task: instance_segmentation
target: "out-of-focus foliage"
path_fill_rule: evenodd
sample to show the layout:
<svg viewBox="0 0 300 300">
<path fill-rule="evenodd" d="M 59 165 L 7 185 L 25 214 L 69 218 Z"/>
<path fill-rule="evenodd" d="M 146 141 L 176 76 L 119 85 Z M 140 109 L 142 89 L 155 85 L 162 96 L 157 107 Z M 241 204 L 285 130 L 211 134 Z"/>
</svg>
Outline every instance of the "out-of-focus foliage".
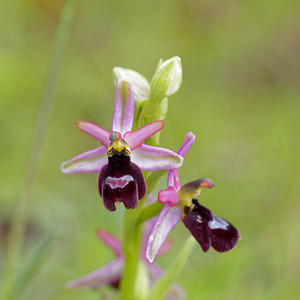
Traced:
<svg viewBox="0 0 300 300">
<path fill-rule="evenodd" d="M 70 157 L 96 146 L 97 142 L 75 128 L 76 120 L 85 120 L 97 123 L 104 128 L 110 128 L 115 89 L 113 82 L 112 68 L 118 66 L 136 70 L 150 79 L 160 58 L 166 59 L 175 55 L 181 56 L 183 68 L 183 83 L 179 92 L 170 99 L 166 126 L 161 136 L 162 145 L 177 151 L 187 131 L 192 130 L 196 135 L 196 141 L 179 172 L 182 181 L 189 181 L 202 177 L 211 177 L 217 185 L 214 189 L 202 191 L 201 203 L 210 207 L 215 214 L 225 217 L 238 227 L 243 237 L 236 249 L 228 253 L 221 254 L 210 251 L 204 254 L 198 246 L 178 282 L 187 290 L 190 299 L 300 299 L 299 185 L 300 37 L 299 0 L 276 1 L 272 0 L 234 1 L 199 0 L 149 1 L 118 0 L 108 1 L 87 0 L 79 2 L 65 54 L 53 113 L 47 134 L 30 209 L 30 220 L 22 262 L 28 261 L 45 236 L 51 236 L 51 251 L 47 251 L 38 268 L 29 268 L 28 272 L 35 272 L 35 278 L 22 287 L 22 299 L 99 299 L 99 291 L 68 291 L 63 288 L 64 283 L 99 267 L 110 260 L 112 254 L 97 240 L 94 231 L 97 226 L 120 236 L 122 231 L 122 207 L 114 213 L 106 211 L 97 193 L 97 174 L 79 174 L 68 176 L 60 173 L 59 164 Z M 0 269 L 4 261 L 3 251 L 15 206 L 20 194 L 30 149 L 35 121 L 48 69 L 55 31 L 63 2 L 58 0 L 30 0 L 4 1 L 0 3 L 0 227 Z M 159 259 L 158 263 L 166 268 L 189 233 L 182 225 L 173 231 L 174 248 L 168 256 Z M 162 179 L 161 188 L 166 184 Z"/>
</svg>

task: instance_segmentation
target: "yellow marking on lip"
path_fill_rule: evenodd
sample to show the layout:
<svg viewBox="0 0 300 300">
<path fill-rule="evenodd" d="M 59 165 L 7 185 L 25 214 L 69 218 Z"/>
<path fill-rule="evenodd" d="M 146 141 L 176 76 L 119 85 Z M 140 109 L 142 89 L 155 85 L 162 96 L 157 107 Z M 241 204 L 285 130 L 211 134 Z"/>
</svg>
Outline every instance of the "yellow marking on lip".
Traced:
<svg viewBox="0 0 300 300">
<path fill-rule="evenodd" d="M 114 151 L 121 152 L 124 150 L 125 150 L 125 155 L 126 155 L 130 156 L 131 152 L 129 147 L 127 143 L 126 143 L 124 139 L 120 138 L 121 139 L 111 141 L 111 142 L 108 147 L 107 154 L 108 156 L 112 156 Z"/>
</svg>

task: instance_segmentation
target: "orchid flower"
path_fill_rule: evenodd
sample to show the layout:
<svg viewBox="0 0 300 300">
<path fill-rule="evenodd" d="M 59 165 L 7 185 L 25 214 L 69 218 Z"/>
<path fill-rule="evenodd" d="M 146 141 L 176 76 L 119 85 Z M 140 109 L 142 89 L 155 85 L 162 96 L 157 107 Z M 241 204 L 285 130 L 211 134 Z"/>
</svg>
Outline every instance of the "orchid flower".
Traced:
<svg viewBox="0 0 300 300">
<path fill-rule="evenodd" d="M 143 144 L 144 141 L 159 131 L 164 127 L 164 121 L 161 120 L 152 122 L 132 132 L 134 117 L 134 96 L 132 88 L 129 83 L 123 80 L 118 80 L 117 87 L 112 125 L 112 130 L 108 131 L 95 124 L 84 121 L 78 121 L 76 125 L 79 129 L 100 141 L 102 145 L 92 150 L 87 151 L 61 164 L 61 171 L 68 174 L 89 172 L 99 173 L 98 186 L 99 192 L 107 209 L 113 212 L 116 208 L 115 203 L 122 202 L 126 208 L 132 209 L 136 207 L 139 200 L 144 197 L 146 190 L 145 180 L 141 170 L 149 171 L 166 170 L 177 168 L 181 166 L 183 161 L 183 157 L 168 149 Z"/>
<path fill-rule="evenodd" d="M 66 288 L 97 289 L 102 286 L 108 285 L 118 289 L 122 277 L 124 265 L 124 256 L 122 250 L 122 242 L 111 234 L 99 228 L 96 232 L 99 239 L 109 247 L 115 253 L 115 259 L 101 268 L 90 273 L 78 279 L 71 281 L 66 284 Z M 149 280 L 150 286 L 147 288 L 151 288 L 154 284 L 163 274 L 163 272 L 161 268 L 155 264 L 150 264 L 145 256 L 145 239 L 142 243 L 142 250 L 140 253 L 142 262 L 148 271 Z M 169 300 L 181 299 L 185 297 L 185 293 L 179 285 L 174 282 L 165 298 Z M 170 248 L 170 243 L 165 243 L 161 248 L 159 255 L 166 253 Z"/>
<path fill-rule="evenodd" d="M 216 216 L 207 208 L 201 205 L 195 197 L 199 196 L 202 187 L 211 188 L 215 185 L 212 180 L 208 178 L 202 178 L 186 184 L 181 187 L 177 169 L 169 170 L 167 182 L 168 189 L 159 191 L 158 198 L 159 202 L 165 204 L 158 216 L 150 232 L 146 248 L 146 256 L 149 262 L 153 262 L 158 252 L 168 235 L 178 222 L 181 220 L 198 242 L 205 253 L 212 246 L 216 251 L 221 252 L 229 251 L 236 245 L 240 235 L 237 229 L 231 224 L 225 220 Z M 195 138 L 192 132 L 188 132 L 185 139 L 178 152 L 178 154 L 184 157 L 187 153 L 194 142 Z"/>
</svg>

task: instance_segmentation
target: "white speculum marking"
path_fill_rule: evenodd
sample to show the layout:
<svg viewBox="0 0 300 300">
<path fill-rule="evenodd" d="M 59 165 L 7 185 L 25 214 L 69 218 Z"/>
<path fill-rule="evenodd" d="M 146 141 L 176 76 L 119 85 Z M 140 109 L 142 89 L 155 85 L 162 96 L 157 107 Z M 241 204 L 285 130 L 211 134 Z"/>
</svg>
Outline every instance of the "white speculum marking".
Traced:
<svg viewBox="0 0 300 300">
<path fill-rule="evenodd" d="M 224 220 L 216 216 L 214 216 L 212 221 L 209 221 L 208 225 L 210 228 L 211 229 L 221 229 L 226 230 L 228 227 L 228 223 Z"/>
<path fill-rule="evenodd" d="M 106 182 L 104 183 L 109 185 L 111 189 L 122 188 L 124 188 L 129 182 L 134 181 L 133 177 L 130 175 L 125 175 L 121 177 L 112 177 L 108 176 L 105 181 Z"/>
</svg>

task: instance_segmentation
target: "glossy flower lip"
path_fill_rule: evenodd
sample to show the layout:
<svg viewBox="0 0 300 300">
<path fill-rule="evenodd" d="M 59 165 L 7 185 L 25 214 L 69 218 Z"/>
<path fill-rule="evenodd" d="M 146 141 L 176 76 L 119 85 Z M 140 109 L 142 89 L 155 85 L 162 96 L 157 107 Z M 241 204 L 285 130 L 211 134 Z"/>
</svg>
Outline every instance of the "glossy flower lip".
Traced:
<svg viewBox="0 0 300 300">
<path fill-rule="evenodd" d="M 201 205 L 195 197 L 192 201 L 192 207 L 185 206 L 183 210 L 185 210 L 182 220 L 185 225 L 198 242 L 204 252 L 208 251 L 210 247 L 213 247 L 216 251 L 221 252 L 225 252 L 230 250 L 235 247 L 240 237 L 238 230 L 229 222 L 217 216 L 213 215 L 211 211 L 207 208 Z"/>
<path fill-rule="evenodd" d="M 115 203 L 122 202 L 126 208 L 134 209 L 137 205 L 138 201 L 145 195 L 146 187 L 145 181 L 141 170 L 149 171 L 166 170 L 177 168 L 181 166 L 184 158 L 169 149 L 147 145 L 144 144 L 144 141 L 159 131 L 164 127 L 164 121 L 160 120 L 152 122 L 134 131 L 131 132 L 134 120 L 134 95 L 131 87 L 129 83 L 123 80 L 118 80 L 112 124 L 112 130 L 108 131 L 91 122 L 82 121 L 78 121 L 76 125 L 79 129 L 101 142 L 101 146 L 78 155 L 73 158 L 62 163 L 61 168 L 62 172 L 67 174 L 91 172 L 99 173 L 99 181 L 98 189 L 106 208 L 111 211 L 115 210 Z M 124 178 L 132 178 L 124 182 Z"/>
<path fill-rule="evenodd" d="M 115 203 L 122 202 L 127 209 L 134 209 L 138 204 L 138 200 L 142 199 L 146 192 L 146 183 L 142 172 L 139 167 L 130 161 L 130 153 L 122 141 L 113 145 L 117 141 L 113 141 L 111 147 L 108 152 L 108 164 L 105 165 L 100 172 L 98 182 L 98 187 L 99 193 L 103 200 L 105 206 L 108 210 L 112 211 L 116 210 Z"/>
<path fill-rule="evenodd" d="M 99 228 L 96 232 L 99 239 L 114 252 L 115 257 L 114 260 L 100 268 L 90 273 L 79 278 L 66 283 L 66 288 L 91 289 L 96 289 L 102 286 L 108 285 L 115 288 L 119 288 L 119 284 L 122 277 L 124 265 L 124 257 L 122 249 L 122 242 L 111 234 Z M 145 251 L 141 251 L 141 259 L 148 271 L 150 282 L 150 288 L 163 274 L 163 270 L 158 265 L 149 263 L 145 256 Z M 174 282 L 171 286 L 166 298 L 172 300 L 185 298 L 185 293 L 179 285 Z M 170 243 L 165 243 L 162 247 L 159 255 L 168 251 L 170 247 Z M 143 239 L 142 244 L 142 248 L 145 248 L 145 242 Z"/>
<path fill-rule="evenodd" d="M 228 251 L 235 247 L 240 237 L 238 230 L 231 224 L 225 220 L 212 214 L 210 210 L 199 203 L 196 197 L 200 195 L 201 188 L 211 188 L 215 185 L 212 180 L 208 178 L 203 178 L 187 183 L 181 187 L 177 169 L 169 171 L 167 183 L 168 188 L 159 192 L 158 197 L 158 201 L 165 204 L 158 216 L 149 235 L 146 250 L 146 256 L 149 262 L 153 262 L 161 246 L 164 242 L 171 231 L 177 224 L 181 220 L 200 245 L 205 253 L 212 246 L 217 252 L 223 252 Z M 186 136 L 185 140 L 179 150 L 178 154 L 185 156 L 196 138 L 190 131 Z"/>
</svg>

